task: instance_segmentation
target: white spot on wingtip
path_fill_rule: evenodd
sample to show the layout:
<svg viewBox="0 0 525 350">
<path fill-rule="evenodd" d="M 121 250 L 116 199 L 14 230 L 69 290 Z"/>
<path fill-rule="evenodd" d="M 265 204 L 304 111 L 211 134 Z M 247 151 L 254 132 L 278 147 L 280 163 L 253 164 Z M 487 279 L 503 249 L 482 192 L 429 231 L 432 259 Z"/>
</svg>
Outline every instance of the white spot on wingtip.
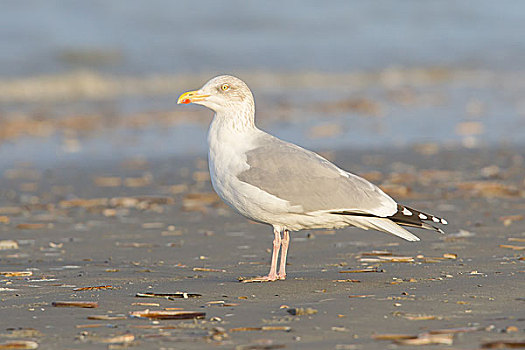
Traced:
<svg viewBox="0 0 525 350">
<path fill-rule="evenodd" d="M 420 219 L 425 220 L 429 218 L 425 215 L 421 213 L 420 212 L 419 217 Z"/>
<path fill-rule="evenodd" d="M 443 219 L 441 219 L 441 223 L 445 225 L 449 224 L 448 223 L 447 220 Z"/>
<path fill-rule="evenodd" d="M 410 216 L 414 214 L 409 210 L 407 208 L 403 208 L 402 214 L 407 215 L 405 216 Z"/>
<path fill-rule="evenodd" d="M 441 222 L 440 221 L 438 218 L 434 217 L 432 217 L 432 221 L 436 222 L 437 223 Z"/>
</svg>

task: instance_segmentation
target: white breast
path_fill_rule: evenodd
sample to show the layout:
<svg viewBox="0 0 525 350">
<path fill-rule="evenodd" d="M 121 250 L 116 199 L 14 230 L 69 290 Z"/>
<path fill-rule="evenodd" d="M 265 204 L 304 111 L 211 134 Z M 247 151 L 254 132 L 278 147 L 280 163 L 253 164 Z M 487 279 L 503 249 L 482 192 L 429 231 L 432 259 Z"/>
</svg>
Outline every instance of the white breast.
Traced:
<svg viewBox="0 0 525 350">
<path fill-rule="evenodd" d="M 256 128 L 238 130 L 225 120 L 216 116 L 209 127 L 208 140 L 209 151 L 208 156 L 211 181 L 214 189 L 224 202 L 243 215 L 253 220 L 272 224 L 278 219 L 274 218 L 290 211 L 290 204 L 286 201 L 278 198 L 238 179 L 237 175 L 249 168 L 245 153 L 257 146 L 258 137 L 262 131 Z"/>
</svg>

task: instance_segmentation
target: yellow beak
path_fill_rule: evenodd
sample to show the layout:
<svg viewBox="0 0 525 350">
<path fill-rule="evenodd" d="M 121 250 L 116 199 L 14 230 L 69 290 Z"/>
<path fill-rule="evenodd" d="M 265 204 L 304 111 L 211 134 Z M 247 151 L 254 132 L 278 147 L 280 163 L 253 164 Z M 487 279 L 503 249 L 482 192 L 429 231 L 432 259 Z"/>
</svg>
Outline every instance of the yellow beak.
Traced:
<svg viewBox="0 0 525 350">
<path fill-rule="evenodd" d="M 209 95 L 199 94 L 199 91 L 190 91 L 182 94 L 179 98 L 177 102 L 177 104 L 187 104 L 196 102 L 201 101 L 205 99 L 211 95 Z"/>
</svg>

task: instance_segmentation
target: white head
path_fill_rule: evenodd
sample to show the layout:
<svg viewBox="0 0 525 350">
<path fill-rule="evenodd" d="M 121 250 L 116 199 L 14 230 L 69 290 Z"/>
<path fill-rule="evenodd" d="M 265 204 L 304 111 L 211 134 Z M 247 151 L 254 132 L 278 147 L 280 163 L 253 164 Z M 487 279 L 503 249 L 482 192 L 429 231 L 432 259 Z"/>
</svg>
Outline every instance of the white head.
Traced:
<svg viewBox="0 0 525 350">
<path fill-rule="evenodd" d="M 249 88 L 243 81 L 233 76 L 227 75 L 223 75 L 210 79 L 200 90 L 186 92 L 179 97 L 178 104 L 187 104 L 192 103 L 202 105 L 214 111 L 218 114 L 233 115 L 244 115 L 253 119 L 254 111 L 254 98 Z"/>
</svg>

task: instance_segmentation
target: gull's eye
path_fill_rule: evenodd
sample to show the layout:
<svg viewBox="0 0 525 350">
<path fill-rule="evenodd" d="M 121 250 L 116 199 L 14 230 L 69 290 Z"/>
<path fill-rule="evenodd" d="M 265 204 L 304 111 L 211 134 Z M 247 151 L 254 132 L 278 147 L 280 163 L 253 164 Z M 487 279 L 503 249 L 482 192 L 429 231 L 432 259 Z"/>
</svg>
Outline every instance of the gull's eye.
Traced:
<svg viewBox="0 0 525 350">
<path fill-rule="evenodd" d="M 226 84 L 222 84 L 221 86 L 221 90 L 224 91 L 228 91 L 230 89 L 230 85 L 225 83 Z"/>
</svg>

